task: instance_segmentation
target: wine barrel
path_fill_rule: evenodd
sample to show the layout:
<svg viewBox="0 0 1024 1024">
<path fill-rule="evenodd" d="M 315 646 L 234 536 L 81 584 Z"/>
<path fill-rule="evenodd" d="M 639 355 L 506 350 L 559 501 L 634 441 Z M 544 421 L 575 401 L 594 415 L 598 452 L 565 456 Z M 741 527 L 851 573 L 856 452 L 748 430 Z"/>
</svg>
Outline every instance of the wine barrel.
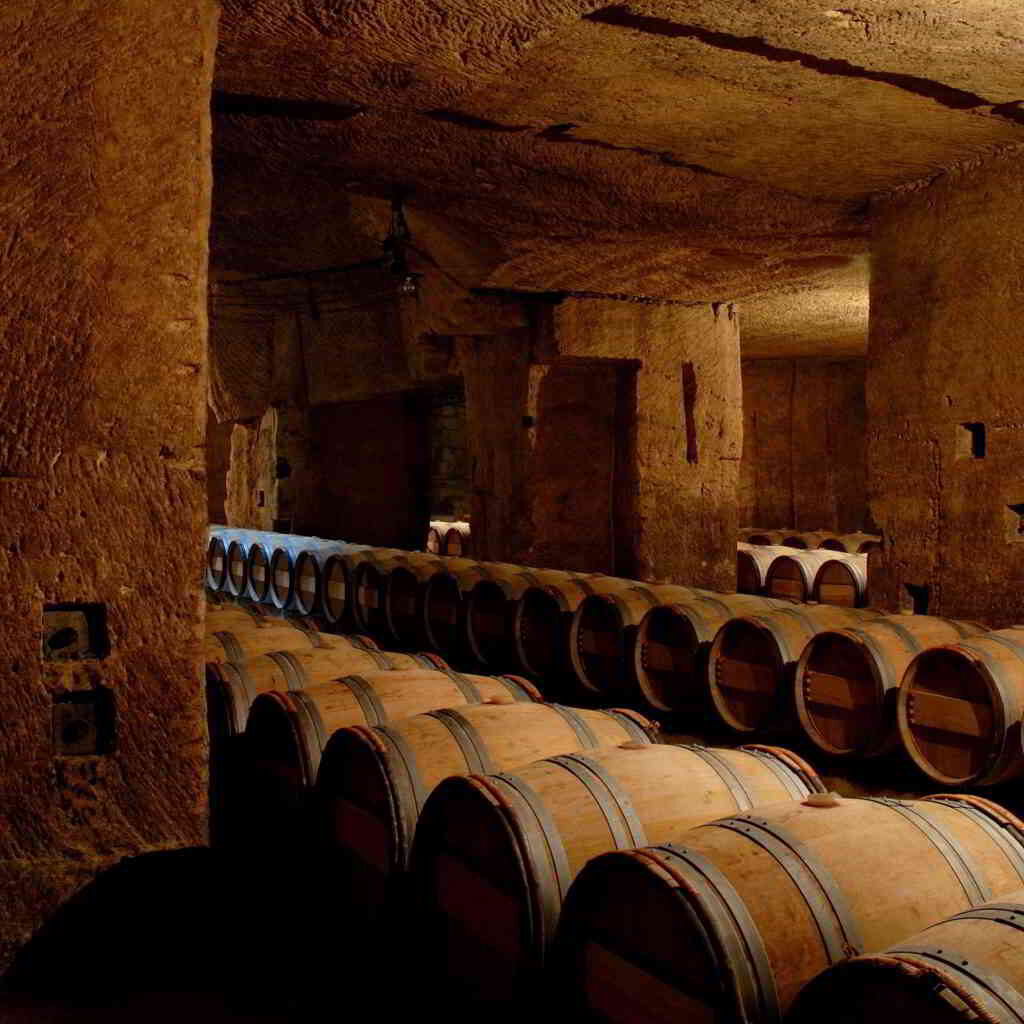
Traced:
<svg viewBox="0 0 1024 1024">
<path fill-rule="evenodd" d="M 831 755 L 863 759 L 884 755 L 899 747 L 896 706 L 900 683 L 910 662 L 922 650 L 982 633 L 986 629 L 979 624 L 923 615 L 896 615 L 835 629 L 827 629 L 810 638 L 797 664 L 795 690 L 797 713 L 801 730 L 816 747 Z"/>
<path fill-rule="evenodd" d="M 848 607 L 862 607 L 867 601 L 868 594 L 867 563 L 866 556 L 856 555 L 845 555 L 824 560 L 815 573 L 811 591 L 811 599 L 820 603 Z"/>
<path fill-rule="evenodd" d="M 226 575 L 224 585 L 224 590 L 236 598 L 247 598 L 249 594 L 249 577 L 248 548 L 243 541 L 236 538 L 228 542 L 226 550 Z"/>
<path fill-rule="evenodd" d="M 360 630 L 375 635 L 384 635 L 386 631 L 386 621 L 384 607 L 384 586 L 391 569 L 404 563 L 410 553 L 393 549 L 385 557 L 377 553 L 371 558 L 359 558 L 350 568 L 352 587 L 350 594 L 350 606 L 353 619 Z"/>
<path fill-rule="evenodd" d="M 708 705 L 707 662 L 712 641 L 721 626 L 734 617 L 747 613 L 763 612 L 791 607 L 790 602 L 742 594 L 713 594 L 703 593 L 680 602 L 663 604 L 647 612 L 639 627 L 634 655 L 636 680 L 647 702 L 658 710 L 700 712 Z"/>
<path fill-rule="evenodd" d="M 214 606 L 208 600 L 206 607 L 204 624 L 206 633 L 210 634 L 217 630 L 232 630 L 247 632 L 256 626 L 269 622 L 277 621 L 282 618 L 278 611 L 268 606 L 246 602 L 225 604 Z"/>
<path fill-rule="evenodd" d="M 225 586 L 227 575 L 227 546 L 221 537 L 215 534 L 209 537 L 206 556 L 206 563 L 207 567 L 206 578 L 207 585 L 215 592 L 221 591 Z"/>
<path fill-rule="evenodd" d="M 325 556 L 335 553 L 344 554 L 349 546 L 339 542 L 298 536 L 275 545 L 270 560 L 270 584 L 268 596 L 272 604 L 281 609 L 287 609 L 297 605 L 298 561 L 303 554 L 307 554 L 306 565 L 307 580 L 309 571 L 308 563 L 316 552 Z M 298 609 L 311 614 L 318 608 L 314 592 L 305 603 L 308 607 Z"/>
<path fill-rule="evenodd" d="M 791 752 L 769 747 L 730 749 L 628 743 L 618 746 L 552 757 L 500 775 L 461 775 L 445 779 L 426 801 L 417 827 L 410 869 L 420 904 L 433 911 L 426 944 L 442 953 L 449 979 L 456 978 L 479 995 L 501 996 L 542 966 L 569 883 L 592 857 L 608 851 L 676 840 L 689 828 L 768 803 L 802 798 L 825 789 L 812 769 Z"/>
<path fill-rule="evenodd" d="M 327 617 L 332 624 L 338 621 L 342 615 L 335 616 L 337 593 L 332 594 L 330 602 L 325 598 L 324 590 L 325 574 L 332 559 L 343 566 L 342 556 L 366 549 L 362 545 L 340 544 L 314 549 L 302 548 L 294 558 L 294 578 L 293 603 L 296 610 L 305 615 L 326 614 L 330 603 L 331 617 Z M 344 589 L 340 611 L 344 614 Z M 331 582 L 335 582 L 334 570 L 332 569 Z M 344 583 L 343 572 L 340 580 Z"/>
<path fill-rule="evenodd" d="M 786 532 L 775 530 L 753 530 L 740 533 L 740 542 L 755 546 L 781 546 L 784 538 L 788 535 Z"/>
<path fill-rule="evenodd" d="M 728 727 L 740 732 L 791 730 L 795 725 L 794 683 L 797 663 L 809 640 L 822 630 L 854 626 L 870 620 L 883 617 L 883 613 L 868 609 L 853 609 L 822 605 L 792 605 L 763 612 L 742 614 L 721 626 L 712 643 L 707 669 L 708 688 L 713 711 Z"/>
<path fill-rule="evenodd" d="M 306 688 L 270 691 L 256 696 L 247 718 L 246 735 L 252 756 L 263 765 L 273 764 L 273 773 L 290 803 L 299 804 L 316 781 L 325 746 L 337 730 L 352 726 L 380 727 L 442 708 L 448 709 L 518 702 L 529 703 L 543 700 L 538 691 L 525 680 L 514 676 L 483 676 L 458 673 L 446 667 L 442 670 L 423 668 L 393 671 L 377 671 L 349 675 Z M 446 714 L 459 715 L 453 709 Z"/>
<path fill-rule="evenodd" d="M 779 544 L 784 547 L 803 550 L 809 547 L 806 533 L 786 533 Z"/>
<path fill-rule="evenodd" d="M 217 724 L 217 735 L 233 735 L 242 730 L 251 704 L 260 694 L 273 690 L 303 689 L 344 676 L 367 672 L 415 670 L 448 671 L 447 665 L 435 655 L 412 655 L 381 651 L 370 638 L 355 636 L 321 636 L 321 642 L 327 646 L 314 649 L 274 651 L 237 663 L 214 662 L 206 665 L 206 687 L 209 721 Z"/>
<path fill-rule="evenodd" d="M 791 550 L 786 553 L 778 555 L 770 564 L 765 574 L 764 595 L 778 598 L 805 602 L 811 600 L 816 572 L 822 564 L 837 557 L 834 553 L 816 550 L 798 552 Z"/>
<path fill-rule="evenodd" d="M 301 618 L 285 618 L 273 617 L 260 624 L 253 622 L 249 624 L 233 623 L 231 629 L 220 629 L 213 623 L 213 629 L 203 638 L 203 660 L 209 663 L 218 662 L 243 662 L 253 657 L 275 651 L 314 648 L 327 646 L 326 635 L 320 632 L 312 620 Z"/>
<path fill-rule="evenodd" d="M 469 559 L 445 559 L 443 569 L 434 573 L 422 585 L 422 625 L 424 635 L 430 648 L 447 656 L 468 655 L 465 646 L 465 623 L 466 597 L 478 581 L 491 578 L 496 571 L 522 571 L 524 567 L 500 563 L 484 563 Z"/>
<path fill-rule="evenodd" d="M 756 545 L 741 543 L 737 546 L 737 592 L 741 594 L 760 595 L 765 590 L 767 572 L 773 561 L 788 552 L 778 546 Z"/>
<path fill-rule="evenodd" d="M 644 584 L 633 581 L 623 581 L 626 585 L 621 589 L 588 595 L 581 601 L 572 618 L 569 637 L 570 657 L 577 683 L 587 692 L 607 695 L 635 692 L 638 686 L 635 670 L 635 645 L 639 624 L 650 609 L 662 604 L 682 602 L 709 592 L 681 586 Z"/>
<path fill-rule="evenodd" d="M 529 569 L 522 567 L 509 567 L 492 571 L 490 578 L 475 583 L 465 599 L 465 627 L 467 647 L 475 659 L 485 666 L 499 666 L 517 663 L 515 636 L 515 614 L 518 600 L 529 586 L 541 587 L 580 577 L 585 574 L 553 570 Z"/>
<path fill-rule="evenodd" d="M 426 553 L 437 555 L 443 554 L 444 543 L 441 531 L 444 526 L 439 523 L 431 522 L 426 535 L 425 546 Z"/>
<path fill-rule="evenodd" d="M 443 548 L 444 554 L 453 557 L 467 557 L 471 552 L 471 533 L 469 523 L 463 522 L 450 523 L 444 534 L 444 543 Z"/>
<path fill-rule="evenodd" d="M 574 614 L 583 600 L 594 594 L 609 593 L 639 585 L 636 581 L 601 575 L 577 576 L 541 586 L 532 586 L 525 589 L 517 600 L 513 618 L 516 655 L 520 666 L 524 671 L 541 678 L 556 678 L 574 675 L 570 649 L 570 634 Z"/>
<path fill-rule="evenodd" d="M 792 1024 L 817 1024 L 824 1019 L 843 1024 L 874 1024 L 895 1018 L 932 1024 L 965 1024 L 970 1021 L 992 1024 L 1022 1024 L 1024 1020 L 1024 889 L 963 911 L 879 951 L 839 962 L 816 977 L 801 991 L 787 1018 Z"/>
<path fill-rule="evenodd" d="M 430 645 L 424 622 L 424 602 L 426 586 L 435 574 L 447 572 L 447 564 L 450 560 L 432 554 L 412 554 L 405 562 L 392 565 L 384 580 L 382 597 L 387 635 L 399 645 L 408 647 Z"/>
<path fill-rule="evenodd" d="M 691 829 L 679 843 L 605 854 L 591 861 L 574 881 L 563 908 L 557 944 L 558 978 L 582 997 L 588 1011 L 603 1022 L 637 1024 L 675 1019 L 779 1024 L 802 987 L 828 966 L 859 954 L 877 952 L 935 921 L 1019 889 L 1024 879 L 1024 848 L 1019 831 L 1024 825 L 995 805 L 876 799 L 850 800 L 818 793 L 801 802 L 769 805 Z"/>
<path fill-rule="evenodd" d="M 865 533 L 853 533 L 828 537 L 822 541 L 820 548 L 858 554 L 866 554 L 881 547 L 881 537 Z"/>
<path fill-rule="evenodd" d="M 923 651 L 908 666 L 900 688 L 897 708 L 899 732 L 905 749 L 917 766 L 931 778 L 945 785 L 993 785 L 1019 776 L 1024 770 L 1024 753 L 1022 749 L 1021 720 L 1024 707 L 1024 627 L 1012 627 Z"/>
<path fill-rule="evenodd" d="M 366 865 L 382 880 L 407 867 L 413 834 L 420 810 L 433 789 L 447 776 L 469 772 L 496 773 L 552 755 L 602 747 L 626 741 L 649 743 L 655 727 L 640 716 L 630 711 L 573 709 L 553 704 L 524 704 L 504 706 L 474 706 L 419 715 L 376 728 L 353 727 L 335 732 L 325 748 L 320 767 L 318 789 L 338 849 Z"/>
<path fill-rule="evenodd" d="M 246 566 L 245 570 L 249 597 L 260 602 L 269 601 L 271 577 L 271 560 L 273 552 L 273 546 L 265 540 L 259 539 L 251 543 L 246 550 Z"/>
<path fill-rule="evenodd" d="M 355 570 L 362 561 L 372 559 L 377 549 L 353 545 L 351 550 L 328 554 L 324 560 L 319 575 L 320 609 L 326 620 L 333 625 L 340 625 L 345 619 L 346 613 L 350 613 L 351 599 L 354 592 L 354 583 L 353 579 Z"/>
</svg>

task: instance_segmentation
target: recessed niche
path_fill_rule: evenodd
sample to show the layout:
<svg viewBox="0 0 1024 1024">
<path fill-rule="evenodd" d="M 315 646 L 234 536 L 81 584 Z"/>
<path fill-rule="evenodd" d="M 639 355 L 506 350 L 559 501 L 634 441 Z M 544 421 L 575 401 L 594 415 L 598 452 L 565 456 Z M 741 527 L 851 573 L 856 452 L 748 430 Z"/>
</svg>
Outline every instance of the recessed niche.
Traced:
<svg viewBox="0 0 1024 1024">
<path fill-rule="evenodd" d="M 110 652 L 106 607 L 103 603 L 61 603 L 45 605 L 43 609 L 42 648 L 43 659 L 49 661 L 70 661 L 105 658 Z"/>
<path fill-rule="evenodd" d="M 115 727 L 114 694 L 110 687 L 98 686 L 93 689 L 69 692 L 57 695 L 54 699 L 53 712 L 53 738 L 54 752 L 59 756 L 92 756 L 109 754 L 114 750 Z"/>
<path fill-rule="evenodd" d="M 957 432 L 957 458 L 983 459 L 986 455 L 986 429 L 984 423 L 976 422 L 966 422 L 959 425 Z"/>
<path fill-rule="evenodd" d="M 904 583 L 904 599 L 900 610 L 914 614 L 927 615 L 930 601 L 930 585 L 922 584 Z"/>
</svg>

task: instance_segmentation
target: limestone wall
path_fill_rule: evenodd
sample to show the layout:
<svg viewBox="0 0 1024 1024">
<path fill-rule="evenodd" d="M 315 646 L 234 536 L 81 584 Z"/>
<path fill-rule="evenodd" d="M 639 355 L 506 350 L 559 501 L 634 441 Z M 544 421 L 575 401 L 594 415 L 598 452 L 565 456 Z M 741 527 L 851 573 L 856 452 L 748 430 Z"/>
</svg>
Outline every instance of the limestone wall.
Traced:
<svg viewBox="0 0 1024 1024">
<path fill-rule="evenodd" d="M 760 359 L 743 361 L 744 442 L 740 479 L 740 525 L 767 528 L 823 529 L 850 533 L 863 528 L 867 509 L 866 484 L 867 433 L 863 359 L 836 360 L 812 359 Z"/>
<path fill-rule="evenodd" d="M 6 244 L 0 276 L 0 552 L 3 657 L 0 663 L 0 765 L 3 813 L 0 831 L 0 965 L 75 890 L 115 860 L 144 851 L 201 843 L 205 836 L 206 737 L 200 678 L 200 590 L 206 508 L 203 449 L 206 390 L 206 270 L 210 196 L 209 101 L 215 31 L 214 4 L 201 0 L 156 5 L 149 0 L 85 0 L 74 5 L 18 4 L 0 6 L 0 49 L 7 51 L 0 100 L 8 129 L 0 133 L 0 163 L 5 168 L 0 233 Z M 44 659 L 46 606 L 89 602 L 90 635 L 73 660 Z"/>
</svg>

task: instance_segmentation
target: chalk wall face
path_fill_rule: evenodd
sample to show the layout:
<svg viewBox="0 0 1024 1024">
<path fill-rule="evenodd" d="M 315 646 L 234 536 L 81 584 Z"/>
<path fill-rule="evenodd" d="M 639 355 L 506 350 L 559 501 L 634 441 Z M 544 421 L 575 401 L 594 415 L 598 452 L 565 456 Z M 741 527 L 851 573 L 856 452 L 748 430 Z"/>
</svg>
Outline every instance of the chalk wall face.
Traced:
<svg viewBox="0 0 1024 1024">
<path fill-rule="evenodd" d="M 871 323 L 867 374 L 870 510 L 886 537 L 885 570 L 876 587 L 889 605 L 906 604 L 907 585 L 928 588 L 929 611 L 1003 626 L 1019 622 L 1024 612 L 1024 471 L 1024 416 L 1021 409 L 1021 382 L 1024 378 L 1024 319 L 1021 315 L 1024 254 L 1019 234 L 1024 210 L 1024 182 L 1018 155 L 942 175 L 931 183 L 873 204 Z"/>
<path fill-rule="evenodd" d="M 0 961 L 3 965 L 65 898 L 107 865 L 135 853 L 205 841 L 206 739 L 200 680 L 200 581 L 206 509 L 203 454 L 206 383 L 206 279 L 210 194 L 209 100 L 216 27 L 214 4 L 203 0 L 154 5 L 150 0 L 96 0 L 74 5 L 18 5 L 0 11 L 0 50 L 9 50 L 0 82 L 0 107 L 17 130 L 1 133 L 0 161 L 6 169 L 0 228 L 7 247 L 0 268 L 0 528 L 2 649 L 0 666 L 0 765 L 5 823 L 0 835 Z M 62 628 L 67 647 L 44 646 Z M 85 611 L 52 610 L 68 603 L 89 605 Z"/>
<path fill-rule="evenodd" d="M 867 506 L 865 489 L 867 448 L 864 360 L 786 359 L 743 360 L 744 445 L 740 479 L 740 525 L 766 528 L 855 532 L 863 529 Z"/>
</svg>

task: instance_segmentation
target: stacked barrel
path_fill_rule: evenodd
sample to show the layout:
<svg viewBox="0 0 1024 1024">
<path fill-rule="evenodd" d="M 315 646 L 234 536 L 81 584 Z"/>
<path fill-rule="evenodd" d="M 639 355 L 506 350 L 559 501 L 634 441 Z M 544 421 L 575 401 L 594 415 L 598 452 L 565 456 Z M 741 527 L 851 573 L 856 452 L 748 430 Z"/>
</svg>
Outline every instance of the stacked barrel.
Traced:
<svg viewBox="0 0 1024 1024">
<path fill-rule="evenodd" d="M 298 812 L 312 827 L 287 834 L 329 868 L 331 888 L 378 920 L 393 920 L 414 940 L 417 960 L 443 970 L 456 995 L 497 1003 L 542 984 L 572 1009 L 608 1022 L 700 1019 L 807 1022 L 841 1006 L 847 1020 L 865 1023 L 890 1001 L 934 1016 L 1010 1022 L 1024 1002 L 1024 824 L 994 802 L 959 793 L 912 800 L 848 799 L 829 792 L 807 759 L 775 742 L 786 737 L 832 761 L 874 760 L 902 750 L 933 781 L 948 787 L 995 785 L 1023 774 L 1024 627 L 993 632 L 978 623 L 687 587 L 385 549 L 319 548 L 294 537 L 274 545 L 297 562 L 307 552 L 319 570 L 319 617 L 296 599 L 240 602 L 209 597 L 205 646 L 211 735 L 219 745 L 244 736 L 251 786 Z M 688 726 L 710 715 L 744 745 L 703 746 L 660 742 L 656 724 L 628 706 L 641 703 Z M 208 578 L 230 575 L 229 545 L 269 546 L 262 537 L 235 536 L 210 556 Z M 566 679 L 591 707 L 545 701 L 551 681 Z"/>
</svg>

